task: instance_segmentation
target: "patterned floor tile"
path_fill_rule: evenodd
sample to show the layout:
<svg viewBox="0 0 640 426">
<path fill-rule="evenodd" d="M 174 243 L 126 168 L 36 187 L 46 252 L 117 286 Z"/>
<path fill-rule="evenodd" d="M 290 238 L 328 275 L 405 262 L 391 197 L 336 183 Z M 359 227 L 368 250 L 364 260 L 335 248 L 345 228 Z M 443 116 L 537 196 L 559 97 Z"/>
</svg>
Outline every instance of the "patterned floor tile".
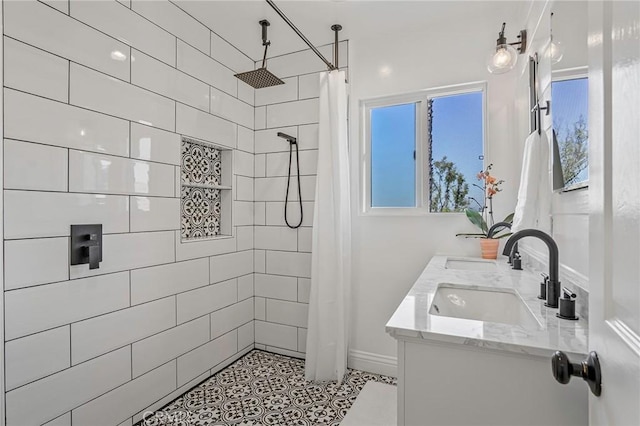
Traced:
<svg viewBox="0 0 640 426">
<path fill-rule="evenodd" d="M 395 378 L 350 369 L 342 383 L 330 382 L 307 382 L 304 378 L 304 361 L 286 356 L 255 350 L 200 384 L 137 424 L 141 426 L 216 426 L 220 425 L 253 426 L 276 425 L 280 426 L 339 425 L 365 384 L 370 380 L 396 385 Z"/>
</svg>

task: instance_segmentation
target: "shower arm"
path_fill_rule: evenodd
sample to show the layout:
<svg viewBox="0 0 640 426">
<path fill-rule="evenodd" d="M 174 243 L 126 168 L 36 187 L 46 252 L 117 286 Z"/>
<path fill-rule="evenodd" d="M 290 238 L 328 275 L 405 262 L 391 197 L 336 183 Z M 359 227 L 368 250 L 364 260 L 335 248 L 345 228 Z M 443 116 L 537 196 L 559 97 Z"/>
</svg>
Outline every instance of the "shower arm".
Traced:
<svg viewBox="0 0 640 426">
<path fill-rule="evenodd" d="M 260 67 L 264 68 L 266 67 L 266 63 L 267 53 L 268 47 L 270 43 L 268 43 L 263 46 L 265 46 L 263 58 L 262 62 L 262 66 Z"/>
<path fill-rule="evenodd" d="M 275 4 L 272 0 L 265 0 L 274 10 L 291 28 L 311 49 L 327 66 L 330 71 L 337 70 L 338 68 L 325 58 L 322 54 L 287 17 Z M 336 36 L 336 63 L 337 61 L 337 33 L 342 27 L 338 25 L 331 26 L 335 32 Z"/>
</svg>

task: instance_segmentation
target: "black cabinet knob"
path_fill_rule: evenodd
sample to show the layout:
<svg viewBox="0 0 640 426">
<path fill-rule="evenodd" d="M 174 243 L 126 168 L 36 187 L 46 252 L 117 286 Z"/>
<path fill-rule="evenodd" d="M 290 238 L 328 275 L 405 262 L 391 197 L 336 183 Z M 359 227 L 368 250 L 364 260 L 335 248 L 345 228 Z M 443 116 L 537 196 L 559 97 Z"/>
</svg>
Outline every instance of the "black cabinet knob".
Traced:
<svg viewBox="0 0 640 426">
<path fill-rule="evenodd" d="M 552 357 L 552 372 L 556 381 L 562 384 L 568 384 L 573 376 L 581 377 L 586 381 L 594 395 L 601 396 L 601 371 L 599 361 L 596 352 L 591 352 L 586 359 L 579 364 L 571 363 L 567 355 L 561 351 L 556 351 Z"/>
</svg>

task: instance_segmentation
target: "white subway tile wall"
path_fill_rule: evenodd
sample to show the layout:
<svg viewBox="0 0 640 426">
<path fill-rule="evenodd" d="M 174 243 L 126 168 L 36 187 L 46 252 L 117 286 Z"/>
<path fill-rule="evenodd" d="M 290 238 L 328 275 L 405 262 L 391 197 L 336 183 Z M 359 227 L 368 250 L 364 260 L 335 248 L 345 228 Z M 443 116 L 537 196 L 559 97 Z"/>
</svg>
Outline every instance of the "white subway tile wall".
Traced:
<svg viewBox="0 0 640 426">
<path fill-rule="evenodd" d="M 178 40 L 177 57 L 178 68 L 186 73 L 219 89 L 233 96 L 237 96 L 239 86 L 237 80 L 234 76 L 234 72 L 220 63 L 210 57 L 206 54 L 199 51 L 188 44 Z M 251 102 L 253 102 L 253 96 L 251 96 Z M 145 4 L 144 0 L 140 3 Z"/>
<path fill-rule="evenodd" d="M 71 426 L 71 412 L 68 412 L 44 424 L 43 426 Z M 124 423 L 118 426 L 132 426 L 132 424 Z M 58 4 L 62 0 L 48 0 Z M 67 4 L 69 3 L 64 3 Z"/>
<path fill-rule="evenodd" d="M 160 333 L 133 344 L 133 373 L 134 377 L 139 376 L 166 362 L 203 344 L 210 340 L 209 315 L 206 315 L 171 329 L 164 333 Z"/>
<path fill-rule="evenodd" d="M 266 259 L 266 254 L 264 250 L 254 250 L 254 272 L 257 273 L 265 273 Z"/>
<path fill-rule="evenodd" d="M 4 42 L 6 66 L 4 72 L 5 85 L 38 94 L 45 97 L 63 102 L 68 102 L 68 82 L 69 62 L 61 58 L 5 36 Z"/>
<path fill-rule="evenodd" d="M 211 32 L 211 57 L 227 66 L 233 70 L 234 74 L 237 73 L 254 69 L 255 63 L 248 57 L 227 41 L 216 34 L 217 33 Z"/>
<path fill-rule="evenodd" d="M 4 3 L 4 35 L 64 58 L 100 71 L 128 82 L 130 75 L 130 47 L 118 40 L 116 34 L 108 35 L 82 22 L 41 3 L 32 1 L 12 1 Z M 40 72 L 47 72 L 41 68 Z"/>
<path fill-rule="evenodd" d="M 238 339 L 237 332 L 234 330 L 203 345 L 181 356 L 177 360 L 177 376 L 178 386 L 182 386 L 187 382 L 199 375 L 203 371 L 214 366 L 235 355 L 238 351 Z"/>
<path fill-rule="evenodd" d="M 91 425 L 96 424 L 133 425 L 147 408 L 158 408 L 254 347 L 254 91 L 233 77 L 234 72 L 253 68 L 253 61 L 170 1 L 44 1 L 25 0 L 5 3 L 4 50 L 4 169 L 6 408 L 7 424 Z M 231 237 L 182 243 L 180 237 L 180 137 L 191 136 L 234 149 L 242 201 L 232 200 L 236 224 Z M 87 265 L 69 266 L 69 225 L 100 222 L 103 226 L 103 259 L 99 269 L 90 270 Z"/>
<path fill-rule="evenodd" d="M 129 125 L 127 121 L 81 108 L 6 88 L 4 92 L 5 111 L 4 124 L 4 137 L 24 141 L 28 141 L 42 144 L 127 157 L 129 156 Z"/>
<path fill-rule="evenodd" d="M 70 0 L 70 15 L 78 20 L 115 38 L 152 55 L 165 62 L 175 66 L 176 49 L 175 38 L 170 34 L 138 14 L 132 13 L 114 1 L 102 1 L 94 3 L 81 0 Z"/>
<path fill-rule="evenodd" d="M 159 399 L 176 388 L 176 361 L 175 359 L 123 385 L 73 410 L 72 417 L 74 424 L 81 424 L 86 425 L 95 424 L 95 419 L 99 419 L 101 424 L 117 424 L 124 417 L 133 416 L 141 406 L 147 405 Z"/>
<path fill-rule="evenodd" d="M 72 62 L 70 69 L 70 103 L 80 107 L 171 131 L 176 129 L 176 105 L 175 101 L 145 89 L 129 84 L 125 81 L 119 80 L 102 73 Z"/>
<path fill-rule="evenodd" d="M 83 363 L 79 364 L 7 392 L 6 397 L 6 409 L 7 423 L 12 425 L 27 424 L 31 425 L 44 423 L 72 410 L 97 397 L 130 381 L 131 377 L 131 346 L 126 346 Z"/>
<path fill-rule="evenodd" d="M 176 165 L 180 165 L 181 155 L 181 139 L 178 134 L 161 130 L 156 128 L 135 123 L 131 123 L 131 132 L 130 136 L 131 144 L 131 157 L 137 159 Z"/>
<path fill-rule="evenodd" d="M 207 372 L 186 383 L 170 393 L 139 412 L 125 422 L 124 422 L 117 426 L 131 426 L 138 423 L 147 412 L 145 419 L 149 416 L 148 412 L 154 413 L 153 412 L 161 408 L 179 396 L 183 394 L 209 377 L 209 373 Z M 243 352 L 239 352 L 238 354 L 243 354 Z M 236 358 L 234 356 L 230 359 Z"/>
<path fill-rule="evenodd" d="M 131 82 L 133 84 L 199 109 L 203 111 L 209 112 L 209 87 L 206 83 L 202 82 L 175 68 L 134 49 L 132 52 L 132 59 Z"/>
<path fill-rule="evenodd" d="M 32 190 L 57 191 L 65 192 L 68 188 L 68 150 L 56 147 L 10 140 L 6 139 L 4 143 L 5 168 L 4 172 L 5 178 L 4 183 L 6 188 Z"/>
<path fill-rule="evenodd" d="M 70 367 L 70 333 L 69 326 L 64 326 L 20 339 L 15 340 L 7 343 L 5 355 L 7 364 L 13 367 L 6 372 L 6 382 L 8 390 L 21 386 L 66 368 Z"/>
<path fill-rule="evenodd" d="M 27 0 L 5 3 L 4 50 L 5 83 L 4 162 L 6 413 L 8 424 L 86 425 L 98 418 L 105 424 L 131 425 L 140 420 L 145 410 L 160 407 L 255 347 L 295 356 L 304 356 L 311 267 L 311 242 L 318 141 L 318 74 L 325 66 L 308 50 L 270 59 L 270 69 L 287 84 L 257 91 L 232 76 L 259 65 L 171 1 L 118 0 L 100 2 Z M 233 235 L 183 243 L 180 237 L 180 137 L 190 136 L 233 149 Z M 297 231 L 287 228 L 283 219 L 289 144 L 276 136 L 278 130 L 298 138 L 304 219 Z M 87 265 L 69 266 L 69 226 L 82 223 L 103 224 L 103 259 L 98 270 L 90 270 Z M 297 183 L 292 182 L 288 215 L 291 223 L 299 221 Z M 347 66 L 346 43 L 341 43 L 341 66 Z M 331 45 L 319 48 L 330 57 Z"/>
<path fill-rule="evenodd" d="M 156 0 L 153 5 L 145 0 L 132 0 L 132 9 L 185 42 L 208 54 L 210 50 L 210 30 L 167 0 Z"/>
<path fill-rule="evenodd" d="M 50 328 L 74 323 L 83 320 L 130 307 L 130 281 L 128 272 L 112 273 L 89 278 L 68 281 L 47 285 L 37 286 L 19 291 L 7 292 L 5 297 L 6 307 L 5 315 L 6 339 L 13 339 L 27 335 L 44 331 Z"/>
</svg>

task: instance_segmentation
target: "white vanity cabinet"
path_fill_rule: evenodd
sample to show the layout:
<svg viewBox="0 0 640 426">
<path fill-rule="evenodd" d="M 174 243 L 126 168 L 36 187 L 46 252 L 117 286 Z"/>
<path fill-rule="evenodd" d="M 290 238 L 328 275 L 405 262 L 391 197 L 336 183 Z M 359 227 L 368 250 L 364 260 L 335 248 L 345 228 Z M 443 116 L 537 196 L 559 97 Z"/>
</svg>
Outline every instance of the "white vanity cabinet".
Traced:
<svg viewBox="0 0 640 426">
<path fill-rule="evenodd" d="M 559 320 L 555 315 L 556 310 L 547 308 L 537 299 L 538 281 L 534 274 L 526 271 L 512 271 L 498 264 L 495 272 L 462 271 L 444 268 L 446 257 L 435 256 L 387 324 L 387 330 L 398 342 L 398 425 L 416 426 L 421 425 L 588 425 L 588 386 L 576 377 L 567 386 L 556 383 L 551 370 L 551 355 L 556 350 L 562 350 L 575 360 L 584 360 L 587 346 L 587 324 L 585 320 L 571 321 Z M 539 323 L 539 327 L 528 329 L 513 325 L 435 315 L 428 313 L 439 283 L 480 285 L 515 290 L 528 306 Z"/>
</svg>

